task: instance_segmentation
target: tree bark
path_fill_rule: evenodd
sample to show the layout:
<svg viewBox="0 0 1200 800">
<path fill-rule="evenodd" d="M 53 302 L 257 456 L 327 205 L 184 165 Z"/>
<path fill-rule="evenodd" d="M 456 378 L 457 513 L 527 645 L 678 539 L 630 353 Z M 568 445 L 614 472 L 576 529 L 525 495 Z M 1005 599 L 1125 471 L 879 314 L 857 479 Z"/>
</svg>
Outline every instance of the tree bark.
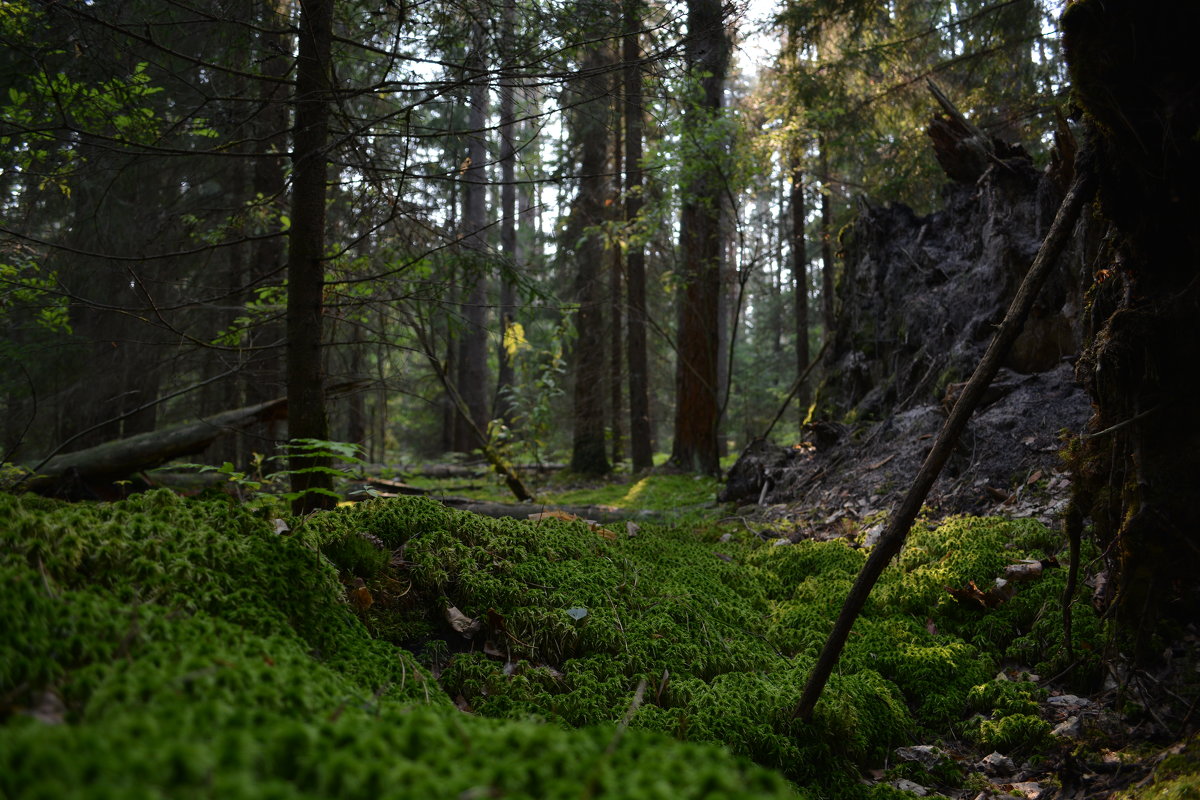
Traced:
<svg viewBox="0 0 1200 800">
<path fill-rule="evenodd" d="M 288 242 L 287 375 L 290 439 L 328 440 L 328 429 L 322 371 L 322 297 L 324 286 L 325 209 L 327 189 L 327 148 L 331 94 L 331 56 L 333 0 L 308 0 L 301 7 L 292 161 L 293 169 L 292 211 Z M 304 471 L 328 466 L 329 458 L 316 458 L 294 453 L 290 459 L 292 492 L 303 493 L 293 502 L 295 513 L 333 506 L 332 477 L 323 471 Z"/>
<path fill-rule="evenodd" d="M 800 149 L 797 145 L 791 155 L 791 166 L 790 209 L 792 220 L 791 236 L 792 240 L 791 254 L 792 258 L 794 316 L 796 343 L 796 375 L 801 376 L 807 373 L 810 361 L 808 333 L 809 325 L 808 298 L 808 259 L 806 241 L 806 211 L 804 195 L 804 183 Z M 801 385 L 796 388 L 800 425 L 806 420 L 809 394 L 805 386 Z"/>
<path fill-rule="evenodd" d="M 645 251 L 634 230 L 642 205 L 643 174 L 642 170 L 643 110 L 639 36 L 640 20 L 640 0 L 624 0 L 625 33 L 623 38 L 625 123 L 625 221 L 631 237 L 626 253 L 626 287 L 628 306 L 626 340 L 629 380 L 630 446 L 633 472 L 649 470 L 654 465 L 649 405 L 646 324 L 646 298 Z"/>
<path fill-rule="evenodd" d="M 575 271 L 574 294 L 578 307 L 576 318 L 576 337 L 573 355 L 573 437 L 571 470 L 585 475 L 602 475 L 610 471 L 605 442 L 605 370 L 601 281 L 604 250 L 601 234 L 587 229 L 602 222 L 607 191 L 605 178 L 608 134 L 611 118 L 611 107 L 607 97 L 609 86 L 602 74 L 610 59 L 599 45 L 594 45 L 584 57 L 581 72 L 588 77 L 577 80 L 572 88 L 575 107 L 572 136 L 581 154 L 579 192 L 574 202 L 567 231 L 568 245 L 575 244 Z"/>
<path fill-rule="evenodd" d="M 511 86 L 512 78 L 505 78 L 500 90 L 499 110 L 501 187 L 501 210 L 500 247 L 506 271 L 518 268 L 517 207 L 515 177 L 516 154 L 514 144 L 515 120 L 515 87 Z M 516 300 L 515 286 L 507 275 L 502 275 L 500 281 L 500 301 L 498 311 L 500 319 L 501 333 L 497 357 L 497 387 L 493 416 L 504 421 L 505 425 L 510 427 L 515 423 L 511 393 L 514 382 L 513 356 L 507 348 L 509 327 L 515 322 Z M 506 48 L 513 38 L 515 7 L 510 0 L 505 0 L 501 15 L 501 42 Z"/>
<path fill-rule="evenodd" d="M 1194 43 L 1200 24 L 1200 9 L 1194 3 L 1079 0 L 1069 6 L 1063 17 L 1064 45 L 1075 94 L 1096 139 L 1101 216 L 1111 227 L 1086 274 L 1095 276 L 1085 318 L 1086 341 L 1076 372 L 1093 399 L 1095 414 L 1073 455 L 1073 533 L 1078 535 L 1085 517 L 1091 517 L 1094 536 L 1115 591 L 1110 603 L 1129 655 L 1141 665 L 1159 660 L 1165 639 L 1194 620 L 1200 598 L 1195 577 L 1200 570 L 1200 426 L 1197 413 L 1200 390 L 1200 338 L 1195 331 L 1200 314 L 1200 239 L 1194 213 L 1200 205 L 1200 101 L 1194 87 Z"/>
<path fill-rule="evenodd" d="M 719 421 L 718 380 L 718 324 L 720 281 L 720 212 L 722 188 L 719 163 L 714 163 L 723 155 L 724 145 L 702 140 L 696 147 L 700 161 L 691 165 L 683 200 L 680 224 L 680 247 L 683 277 L 677 341 L 675 423 L 671 462 L 674 468 L 708 474 L 719 473 L 717 434 Z M 704 140 L 720 112 L 729 51 L 720 0 L 688 0 L 687 60 L 690 74 L 701 90 L 695 104 L 687 110 L 687 130 Z"/>
<path fill-rule="evenodd" d="M 487 338 L 486 247 L 485 242 L 487 179 L 485 163 L 487 158 L 484 128 L 486 124 L 488 87 L 482 75 L 484 64 L 482 49 L 484 38 L 480 25 L 474 27 L 472 53 L 468 60 L 468 74 L 470 79 L 467 165 L 462 175 L 463 201 L 462 237 L 465 250 L 463 329 L 460 334 L 456 381 L 456 388 L 470 413 L 470 420 L 458 416 L 455 450 L 469 452 L 477 445 L 474 429 L 487 433 L 490 416 L 488 398 Z"/>
<path fill-rule="evenodd" d="M 622 376 L 623 372 L 622 348 L 624 341 L 623 333 L 622 294 L 623 253 L 621 247 L 615 243 L 610 247 L 609 293 L 609 398 L 611 453 L 613 465 L 619 465 L 624 459 L 624 441 Z M 613 162 L 612 207 L 619 208 L 621 193 L 621 176 L 623 172 L 623 142 L 621 122 L 624 109 L 622 91 L 624 76 L 622 72 L 617 72 L 613 81 L 614 112 L 613 139 Z"/>
<path fill-rule="evenodd" d="M 827 341 L 832 338 L 835 327 L 835 308 L 834 304 L 835 266 L 833 250 L 832 184 L 829 173 L 829 167 L 825 142 L 822 138 L 819 142 L 822 189 L 821 194 L 821 220 L 822 290 L 822 320 L 824 331 L 823 341 Z"/>
</svg>

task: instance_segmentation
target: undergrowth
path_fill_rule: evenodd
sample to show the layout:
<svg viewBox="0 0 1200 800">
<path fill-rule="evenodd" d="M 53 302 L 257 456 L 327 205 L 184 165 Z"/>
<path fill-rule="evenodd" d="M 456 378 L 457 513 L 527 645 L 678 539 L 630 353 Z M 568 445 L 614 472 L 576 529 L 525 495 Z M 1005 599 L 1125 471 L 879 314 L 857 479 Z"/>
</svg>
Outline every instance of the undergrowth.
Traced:
<svg viewBox="0 0 1200 800">
<path fill-rule="evenodd" d="M 1000 746 L 1025 747 L 1042 735 L 1032 687 L 991 680 L 1005 659 L 1053 665 L 1061 650 L 1053 624 L 1066 570 L 1052 570 L 989 613 L 961 606 L 944 589 L 991 580 L 1016 558 L 1042 556 L 1056 541 L 1037 523 L 966 519 L 914 530 L 910 546 L 875 591 L 810 724 L 792 716 L 805 678 L 864 555 L 841 542 L 769 546 L 742 531 L 726 537 L 716 525 L 595 529 L 581 522 L 493 520 L 451 510 L 423 497 L 376 501 L 296 520 L 282 536 L 270 522 L 225 501 L 184 501 L 160 490 L 111 505 L 68 505 L 0 495 L 0 616 L 9 621 L 0 634 L 0 796 L 116 796 L 744 797 L 863 796 L 859 774 L 921 731 L 959 730 Z M 1075 627 L 1086 638 L 1098 625 L 1081 608 Z"/>
</svg>

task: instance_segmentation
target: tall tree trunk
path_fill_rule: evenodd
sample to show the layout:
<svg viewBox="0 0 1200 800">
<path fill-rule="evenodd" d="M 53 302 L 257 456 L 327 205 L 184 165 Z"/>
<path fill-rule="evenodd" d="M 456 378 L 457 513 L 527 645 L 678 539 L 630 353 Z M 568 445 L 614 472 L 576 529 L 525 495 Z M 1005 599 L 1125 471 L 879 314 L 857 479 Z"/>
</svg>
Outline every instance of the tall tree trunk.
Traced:
<svg viewBox="0 0 1200 800">
<path fill-rule="evenodd" d="M 622 291 L 623 255 L 622 248 L 615 244 L 611 248 L 611 258 L 609 276 L 609 306 L 610 310 L 609 329 L 609 353 L 610 365 L 609 376 L 611 453 L 613 464 L 618 466 L 624 459 L 624 452 L 622 371 L 623 361 L 622 357 L 623 337 Z M 613 91 L 614 102 L 613 159 L 612 208 L 619 208 L 621 189 L 620 177 L 623 172 L 623 140 L 621 122 L 624 111 L 624 101 L 622 95 L 623 73 L 615 73 Z"/>
<path fill-rule="evenodd" d="M 830 178 L 826 147 L 822 137 L 818 144 L 820 152 L 820 166 L 822 174 L 821 211 L 822 297 L 822 320 L 824 331 L 823 341 L 830 341 L 835 327 L 834 288 L 833 226 L 832 203 L 832 182 Z"/>
<path fill-rule="evenodd" d="M 633 239 L 626 252 L 626 286 L 628 305 L 628 317 L 626 339 L 629 380 L 630 442 L 632 469 L 636 473 L 653 467 L 653 449 L 649 405 L 646 323 L 646 290 L 645 251 L 639 240 Z M 625 31 L 623 41 L 625 99 L 625 219 L 628 226 L 634 225 L 642 207 L 643 174 L 642 169 L 643 110 L 639 36 L 640 21 L 640 0 L 624 0 Z"/>
<path fill-rule="evenodd" d="M 1096 275 L 1085 320 L 1089 336 L 1076 370 L 1093 399 L 1095 414 L 1074 455 L 1074 508 L 1066 521 L 1074 537 L 1080 535 L 1085 517 L 1091 517 L 1094 537 L 1107 562 L 1114 614 L 1138 663 L 1160 659 L 1164 640 L 1194 620 L 1200 597 L 1196 577 L 1200 570 L 1200 403 L 1200 335 L 1200 238 L 1194 216 L 1200 204 L 1200 99 L 1188 75 L 1195 75 L 1193 39 L 1200 26 L 1200 6 L 1163 0 L 1081 0 L 1069 6 L 1063 16 L 1064 45 L 1075 92 L 1095 140 L 1101 214 L 1112 228 L 1085 274 Z"/>
<path fill-rule="evenodd" d="M 508 269 L 516 269 L 518 264 L 517 208 L 515 177 L 516 154 L 514 144 L 515 122 L 514 100 L 515 88 L 510 77 L 503 77 L 500 89 L 499 121 L 501 141 L 499 161 L 501 169 L 501 212 L 500 249 Z M 501 329 L 498 357 L 497 388 L 493 414 L 508 426 L 514 424 L 511 392 L 514 382 L 513 354 L 508 346 L 510 326 L 515 322 L 516 294 L 512 279 L 501 275 L 499 312 Z M 505 0 L 501 18 L 501 41 L 505 47 L 512 40 L 516 6 L 509 0 Z"/>
<path fill-rule="evenodd" d="M 486 317 L 487 303 L 486 249 L 485 240 L 487 183 L 485 127 L 486 121 L 488 87 L 482 75 L 484 64 L 482 51 L 483 31 L 476 25 L 472 55 L 468 60 L 468 71 L 471 77 L 468 135 L 468 164 L 463 173 L 463 238 L 467 262 L 464 285 L 466 289 L 463 310 L 464 329 L 461 333 L 456 388 L 469 410 L 473 427 L 486 432 L 490 418 L 488 398 L 487 339 Z M 480 446 L 471 425 L 460 418 L 455 433 L 456 451 L 468 452 Z"/>
<path fill-rule="evenodd" d="M 256 148 L 261 154 L 253 160 L 251 187 L 255 200 L 269 209 L 267 226 L 274 226 L 286 210 L 286 162 L 288 142 L 287 78 L 293 44 L 291 35 L 275 32 L 286 28 L 289 0 L 266 0 L 258 3 L 262 29 L 258 49 L 264 80 L 258 84 L 258 110 L 251 124 Z M 276 321 L 267 323 L 253 333 L 250 343 L 257 349 L 251 351 L 241 377 L 243 395 L 247 404 L 261 403 L 285 393 L 284 325 Z M 250 245 L 250 280 L 257 286 L 281 282 L 280 271 L 286 260 L 286 241 L 281 236 L 256 238 Z M 273 455 L 276 423 L 270 421 L 237 434 L 240 455 L 246 456 L 251 450 Z"/>
<path fill-rule="evenodd" d="M 605 445 L 605 368 L 601 292 L 604 256 L 603 242 L 599 234 L 587 229 L 602 223 L 607 192 L 605 173 L 611 107 L 607 97 L 609 87 L 602 74 L 610 60 L 599 44 L 592 47 L 584 57 L 580 71 L 587 77 L 576 81 L 572 87 L 574 109 L 572 136 L 581 154 L 579 192 L 574 202 L 567 234 L 568 242 L 579 242 L 575 251 L 575 299 L 579 307 L 576 316 L 576 337 L 573 358 L 574 387 L 573 398 L 573 437 L 571 471 L 595 476 L 610 471 Z"/>
<path fill-rule="evenodd" d="M 720 112 L 729 51 L 720 0 L 688 0 L 687 60 L 690 74 L 701 88 L 699 100 L 686 111 L 688 132 L 705 140 L 697 145 L 700 162 L 691 165 L 692 175 L 685 188 L 680 225 L 680 244 L 683 279 L 677 346 L 675 424 L 671 462 L 676 468 L 714 475 L 719 472 L 717 433 L 719 419 L 718 386 L 718 328 L 721 248 L 720 211 L 722 190 L 719 160 L 723 154 L 725 143 L 714 143 L 707 134 Z"/>
<path fill-rule="evenodd" d="M 300 8 L 299 52 L 297 61 L 296 104 L 293 144 L 293 185 L 288 243 L 287 362 L 287 390 L 290 439 L 329 439 L 321 363 L 322 333 L 322 296 L 324 285 L 325 205 L 327 190 L 327 156 L 329 109 L 331 98 L 331 55 L 333 0 L 308 0 Z M 292 503 L 295 513 L 305 513 L 316 508 L 333 507 L 331 476 L 324 471 L 304 471 L 327 466 L 330 460 L 293 453 L 290 459 L 292 491 L 304 493 Z"/>
<path fill-rule="evenodd" d="M 790 208 L 792 220 L 792 270 L 794 282 L 794 296 L 797 376 L 803 375 L 808 368 L 810 360 L 808 333 L 809 326 L 807 253 L 805 229 L 806 215 L 803 174 L 800 149 L 798 145 L 791 155 L 791 181 Z M 800 387 L 797 396 L 800 424 L 806 420 L 809 394 L 806 387 Z"/>
</svg>

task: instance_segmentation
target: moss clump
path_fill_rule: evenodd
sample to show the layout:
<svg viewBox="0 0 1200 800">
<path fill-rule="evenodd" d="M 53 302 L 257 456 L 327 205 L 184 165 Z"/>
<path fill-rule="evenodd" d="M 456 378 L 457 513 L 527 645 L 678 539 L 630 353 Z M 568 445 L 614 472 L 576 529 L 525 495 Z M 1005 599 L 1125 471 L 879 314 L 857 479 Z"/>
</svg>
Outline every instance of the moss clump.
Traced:
<svg viewBox="0 0 1200 800">
<path fill-rule="evenodd" d="M 293 521 L 290 536 L 225 501 L 191 502 L 155 493 L 112 506 L 70 506 L 0 497 L 0 518 L 11 519 L 0 554 L 7 616 L 20 621 L 0 636 L 2 690 L 16 700 L 0 736 L 37 764 L 41 747 L 80 747 L 102 753 L 88 770 L 107 776 L 102 741 L 122 742 L 123 731 L 152 730 L 183 755 L 143 754 L 127 739 L 132 786 L 186 795 L 204 775 L 242 776 L 228 794 L 297 793 L 296 769 L 323 792 L 372 792 L 381 784 L 442 796 L 475 791 L 542 797 L 589 785 L 602 797 L 611 765 L 646 783 L 634 796 L 738 796 L 724 788 L 736 777 L 779 797 L 783 778 L 736 760 L 745 756 L 827 796 L 861 797 L 860 769 L 879 765 L 920 728 L 946 727 L 980 704 L 1011 714 L 978 735 L 1029 747 L 1034 737 L 1009 718 L 1029 709 L 1005 688 L 988 688 L 996 651 L 954 634 L 999 612 L 965 614 L 941 587 L 999 572 L 1008 561 L 1050 541 L 1043 528 L 988 520 L 958 520 L 914 535 L 917 549 L 885 573 L 810 724 L 792 718 L 807 673 L 864 555 L 839 542 L 772 547 L 746 536 L 718 542 L 719 531 L 645 524 L 635 537 L 595 529 L 581 522 L 494 520 L 450 510 L 424 499 L 377 501 Z M 308 761 L 341 764 L 346 747 L 376 749 L 407 756 L 342 770 L 348 778 L 310 768 Z M 13 711 L 36 707 L 48 693 L 65 701 L 67 726 L 37 726 Z M 511 741 L 510 778 L 495 773 L 503 752 L 479 741 L 491 736 Z M 629 741 L 649 750 L 644 769 L 620 761 Z M 650 763 L 663 760 L 683 765 L 666 789 Z M 451 626 L 448 605 L 475 623 L 467 637 Z M 237 742 L 251 735 L 260 740 L 243 756 Z M 412 743 L 420 730 L 442 745 Z M 536 759 L 538 747 L 557 755 Z"/>
<path fill-rule="evenodd" d="M 968 730 L 969 737 L 985 749 L 990 749 L 1005 753 L 1022 752 L 1027 753 L 1032 752 L 1047 745 L 1050 739 L 1051 724 L 1033 714 L 1013 714 L 992 720 L 979 720 L 976 725 Z"/>
<path fill-rule="evenodd" d="M 318 551 L 370 510 L 328 516 L 294 526 L 292 536 L 278 536 L 266 522 L 223 501 L 188 502 L 159 491 L 113 505 L 66 505 L 0 495 L 0 650 L 0 797 L 352 797 L 573 796 L 586 788 L 594 797 L 794 797 L 780 775 L 733 758 L 718 748 L 681 743 L 646 732 L 592 726 L 575 732 L 527 722 L 494 721 L 463 715 L 407 651 L 372 638 L 348 604 L 334 568 Z M 381 531 L 399 544 L 412 535 L 410 513 L 392 518 L 395 507 L 383 508 Z M 417 503 L 408 510 L 418 515 L 431 511 Z"/>
</svg>

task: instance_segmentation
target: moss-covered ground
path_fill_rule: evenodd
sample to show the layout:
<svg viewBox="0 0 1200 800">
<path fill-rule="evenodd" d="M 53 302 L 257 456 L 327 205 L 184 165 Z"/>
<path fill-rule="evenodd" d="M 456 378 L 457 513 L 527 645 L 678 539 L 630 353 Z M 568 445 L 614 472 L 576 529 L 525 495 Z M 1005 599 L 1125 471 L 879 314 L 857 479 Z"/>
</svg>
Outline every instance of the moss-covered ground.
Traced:
<svg viewBox="0 0 1200 800">
<path fill-rule="evenodd" d="M 992 679 L 1008 660 L 1049 672 L 1063 665 L 1058 607 L 1066 570 L 1051 569 L 990 612 L 956 601 L 945 587 L 986 586 L 1018 558 L 1042 558 L 1060 548 L 1056 537 L 1036 522 L 962 518 L 914 530 L 909 545 L 874 593 L 811 724 L 792 718 L 803 681 L 865 554 L 840 542 L 772 546 L 741 528 L 695 523 L 597 529 L 582 522 L 494 520 L 448 509 L 424 497 L 374 501 L 286 522 L 288 528 L 224 499 L 188 500 L 158 490 L 115 504 L 70 504 L 0 494 L 0 797 L 623 797 L 860 797 L 892 790 L 864 785 L 859 776 L 917 737 L 961 736 L 1016 755 L 1040 746 L 1050 727 L 1037 716 L 1037 687 Z M 1101 634 L 1084 603 L 1076 613 L 1076 636 L 1085 647 Z M 952 769 L 937 779 L 952 784 L 965 776 Z"/>
</svg>

